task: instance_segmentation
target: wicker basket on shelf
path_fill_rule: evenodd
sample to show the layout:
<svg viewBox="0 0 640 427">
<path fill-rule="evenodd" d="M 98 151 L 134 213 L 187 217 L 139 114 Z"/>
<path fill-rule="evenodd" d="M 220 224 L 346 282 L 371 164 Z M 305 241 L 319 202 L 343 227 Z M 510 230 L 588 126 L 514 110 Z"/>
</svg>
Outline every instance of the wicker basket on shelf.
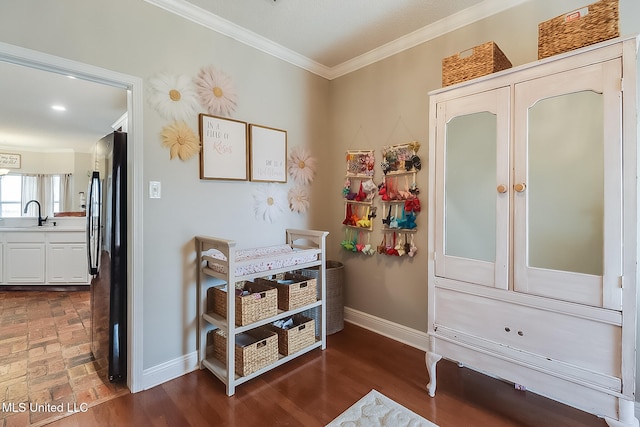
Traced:
<svg viewBox="0 0 640 427">
<path fill-rule="evenodd" d="M 447 57 L 442 60 L 442 85 L 447 86 L 506 69 L 511 68 L 512 64 L 506 56 L 500 49 L 495 42 L 490 41 L 485 43 Z"/>
<path fill-rule="evenodd" d="M 238 282 L 236 289 L 248 290 L 249 294 L 243 296 L 237 295 L 235 297 L 236 310 L 235 315 L 235 324 L 239 326 L 244 326 L 263 319 L 277 315 L 277 303 L 278 293 L 276 289 L 263 283 L 253 282 Z M 215 287 L 213 290 L 213 311 L 221 316 L 226 317 L 227 309 L 227 292 L 221 287 Z"/>
<path fill-rule="evenodd" d="M 566 14 L 561 15 L 539 24 L 538 47 L 538 59 L 541 59 L 613 38 L 619 37 L 619 0 L 601 0 L 597 2 Z"/>
<path fill-rule="evenodd" d="M 269 327 L 278 335 L 278 345 L 279 353 L 285 356 L 287 356 L 297 352 L 311 345 L 315 342 L 315 320 L 299 314 L 293 316 L 293 326 L 287 329 L 284 329 L 273 325 Z"/>
<path fill-rule="evenodd" d="M 289 273 L 284 273 L 275 275 L 269 279 L 260 278 L 256 279 L 256 283 L 263 283 L 266 285 L 277 289 L 278 309 L 286 311 L 292 310 L 316 302 L 316 293 L 317 282 L 315 278 L 310 278 L 299 274 Z"/>
<path fill-rule="evenodd" d="M 274 332 L 267 328 L 263 327 L 254 329 L 236 336 L 235 351 L 235 374 L 242 376 L 246 376 L 278 361 L 278 335 Z M 214 356 L 226 366 L 226 356 L 227 336 L 225 332 L 218 329 L 212 332 L 214 335 Z"/>
</svg>

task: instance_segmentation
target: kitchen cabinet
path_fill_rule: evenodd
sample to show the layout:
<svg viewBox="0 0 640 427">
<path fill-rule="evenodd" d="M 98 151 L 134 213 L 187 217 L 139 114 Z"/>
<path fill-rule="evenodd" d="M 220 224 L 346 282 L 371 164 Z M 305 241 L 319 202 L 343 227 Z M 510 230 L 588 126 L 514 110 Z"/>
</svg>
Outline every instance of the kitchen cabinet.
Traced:
<svg viewBox="0 0 640 427">
<path fill-rule="evenodd" d="M 86 284 L 88 280 L 87 255 L 86 244 L 84 241 L 85 234 L 76 232 L 51 233 L 48 239 L 46 265 L 48 283 L 73 283 Z"/>
<path fill-rule="evenodd" d="M 20 232 L 7 232 L 5 236 L 6 251 L 4 255 L 4 261 L 5 279 L 7 283 L 14 284 L 44 284 L 45 280 L 45 234 L 41 232 L 22 233 Z"/>
<path fill-rule="evenodd" d="M 436 363 L 443 357 L 526 387 L 530 390 L 605 418 L 610 425 L 638 425 L 634 415 L 636 365 L 636 287 L 638 252 L 638 157 L 637 148 L 638 132 L 637 37 L 609 41 L 430 93 L 430 150 L 428 316 L 429 348 L 425 357 L 430 378 L 428 390 L 432 397 L 436 389 Z"/>
<path fill-rule="evenodd" d="M 0 281 L 6 285 L 27 285 L 70 284 L 79 285 L 88 284 L 89 280 L 87 270 L 85 234 L 83 230 L 48 227 L 46 229 L 32 228 L 15 228 L 10 231 L 0 231 Z"/>
</svg>

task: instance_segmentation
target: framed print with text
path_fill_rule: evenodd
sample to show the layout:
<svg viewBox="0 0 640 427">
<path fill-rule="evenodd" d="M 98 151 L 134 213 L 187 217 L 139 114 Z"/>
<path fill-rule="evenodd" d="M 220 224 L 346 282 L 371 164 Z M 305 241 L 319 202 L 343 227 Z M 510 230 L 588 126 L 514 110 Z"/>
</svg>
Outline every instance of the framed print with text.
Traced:
<svg viewBox="0 0 640 427">
<path fill-rule="evenodd" d="M 248 180 L 248 160 L 247 123 L 241 121 L 209 115 L 200 113 L 199 118 L 199 130 L 202 147 L 200 154 L 200 179 L 243 180 Z"/>
<path fill-rule="evenodd" d="M 21 154 L 0 153 L 0 168 L 15 169 L 21 169 Z"/>
<path fill-rule="evenodd" d="M 283 183 L 287 182 L 286 160 L 287 158 L 287 131 L 253 124 L 249 124 L 250 158 L 250 181 L 273 182 L 279 182 Z"/>
</svg>

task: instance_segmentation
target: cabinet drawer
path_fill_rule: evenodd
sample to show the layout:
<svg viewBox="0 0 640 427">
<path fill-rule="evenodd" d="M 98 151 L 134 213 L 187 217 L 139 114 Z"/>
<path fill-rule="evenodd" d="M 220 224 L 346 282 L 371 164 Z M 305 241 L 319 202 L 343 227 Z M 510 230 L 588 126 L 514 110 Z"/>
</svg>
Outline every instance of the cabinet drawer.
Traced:
<svg viewBox="0 0 640 427">
<path fill-rule="evenodd" d="M 593 320 L 528 306 L 504 302 L 497 300 L 445 289 L 436 289 L 436 308 L 434 327 L 445 327 L 495 344 L 500 347 L 525 351 L 541 356 L 551 361 L 558 361 L 614 377 L 621 377 L 621 327 Z"/>
<path fill-rule="evenodd" d="M 48 233 L 48 241 L 52 243 L 86 243 L 86 232 L 78 232 L 70 231 L 68 232 L 52 232 Z"/>
<path fill-rule="evenodd" d="M 8 232 L 4 233 L 5 241 L 9 243 L 45 243 L 45 232 L 34 232 L 26 231 L 24 232 Z"/>
</svg>

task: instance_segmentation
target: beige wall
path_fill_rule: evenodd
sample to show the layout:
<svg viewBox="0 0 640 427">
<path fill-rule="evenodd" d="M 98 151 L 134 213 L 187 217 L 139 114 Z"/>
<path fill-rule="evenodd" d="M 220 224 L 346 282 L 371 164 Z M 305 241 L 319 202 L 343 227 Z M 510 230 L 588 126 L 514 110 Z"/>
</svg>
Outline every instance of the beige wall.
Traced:
<svg viewBox="0 0 640 427">
<path fill-rule="evenodd" d="M 55 152 L 40 152 L 16 150 L 15 148 L 1 150 L 4 152 L 16 154 L 20 154 L 21 164 L 20 169 L 17 169 L 13 172 L 27 174 L 52 174 L 73 173 L 75 168 L 75 157 L 73 151 Z"/>
<path fill-rule="evenodd" d="M 537 23 L 585 5 L 584 1 L 532 0 L 510 10 L 459 29 L 367 67 L 332 81 L 330 86 L 331 102 L 332 145 L 330 162 L 342 167 L 345 149 L 375 149 L 378 165 L 382 146 L 417 140 L 423 145 L 420 153 L 423 165 L 427 164 L 428 126 L 428 92 L 442 87 L 441 80 L 441 59 L 490 40 L 495 41 L 515 66 L 537 60 Z M 346 306 L 423 332 L 427 329 L 426 215 L 422 214 L 417 221 L 419 231 L 415 241 L 419 251 L 413 259 L 375 256 L 370 258 L 351 254 L 334 245 L 329 250 L 330 257 L 345 262 L 346 282 Z M 345 177 L 339 171 L 327 179 L 326 187 L 336 189 L 326 196 L 333 206 L 327 226 L 333 236 L 343 236 L 341 224 L 344 214 L 340 191 Z M 640 32 L 640 21 L 632 18 L 640 15 L 640 4 L 634 0 L 620 0 L 620 31 L 623 36 Z M 418 176 L 418 185 L 423 191 L 423 201 L 427 184 L 427 171 L 423 170 Z M 382 238 L 379 222 L 372 234 L 372 241 L 378 244 Z M 378 166 L 375 179 L 379 183 L 383 177 Z"/>
<path fill-rule="evenodd" d="M 584 5 L 584 1 L 578 0 L 558 2 L 554 0 L 533 0 L 507 11 L 464 27 L 330 82 L 332 138 L 331 161 L 342 168 L 345 149 L 375 149 L 378 165 L 382 146 L 417 140 L 423 145 L 420 153 L 423 165 L 427 164 L 428 124 L 428 92 L 441 87 L 441 59 L 490 40 L 494 40 L 515 66 L 537 60 L 537 29 L 538 23 Z M 417 221 L 419 231 L 415 240 L 419 252 L 414 258 L 378 257 L 369 258 L 351 254 L 335 246 L 330 248 L 330 256 L 345 263 L 347 276 L 346 305 L 351 308 L 425 332 L 427 327 L 426 240 L 426 215 L 419 216 Z M 332 235 L 343 235 L 341 224 L 344 214 L 340 191 L 345 178 L 339 171 L 327 180 L 327 187 L 336 190 L 327 196 L 335 208 L 329 213 L 332 219 L 327 223 Z M 640 4 L 631 0 L 620 0 L 621 34 L 632 34 L 640 31 L 640 22 L 631 18 L 640 14 Z M 424 192 L 427 187 L 427 171 L 423 170 L 418 176 L 418 185 Z M 376 245 L 382 238 L 379 224 L 371 236 Z M 382 175 L 378 166 L 375 179 L 380 183 Z"/>
</svg>

